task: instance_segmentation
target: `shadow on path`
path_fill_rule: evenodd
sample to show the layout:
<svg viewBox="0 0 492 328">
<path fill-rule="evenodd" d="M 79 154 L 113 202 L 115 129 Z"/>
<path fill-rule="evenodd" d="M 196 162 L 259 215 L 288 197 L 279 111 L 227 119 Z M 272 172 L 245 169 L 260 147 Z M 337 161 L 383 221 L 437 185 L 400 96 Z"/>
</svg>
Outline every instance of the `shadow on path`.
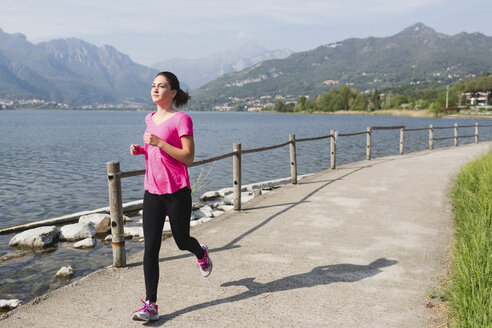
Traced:
<svg viewBox="0 0 492 328">
<path fill-rule="evenodd" d="M 326 187 L 326 186 L 338 181 L 342 180 L 346 177 L 366 168 L 371 167 L 373 163 L 366 165 L 353 169 L 349 172 L 335 179 L 326 181 L 325 183 L 314 190 L 305 196 L 297 202 L 289 203 L 290 205 L 271 216 L 252 228 L 235 238 L 229 242 L 225 245 L 221 247 L 210 249 L 210 252 L 217 252 L 221 251 L 234 249 L 242 246 L 236 245 L 239 241 L 264 226 L 271 221 L 282 214 L 303 203 L 307 202 L 308 199 L 319 191 Z M 159 259 L 159 262 L 162 262 L 174 260 L 181 259 L 193 256 L 193 255 L 189 253 L 178 255 Z M 134 267 L 138 266 L 143 265 L 143 261 L 138 261 L 138 262 L 127 264 L 127 267 Z M 247 208 L 245 210 L 253 210 L 256 208 Z"/>
<path fill-rule="evenodd" d="M 264 226 L 268 223 L 282 214 L 286 212 L 299 205 L 307 202 L 309 198 L 327 186 L 338 181 L 342 180 L 347 177 L 357 172 L 370 167 L 377 163 L 369 163 L 363 166 L 352 169 L 345 174 L 337 178 L 332 180 L 322 181 L 324 183 L 296 202 L 288 203 L 291 204 L 287 207 L 274 214 L 257 225 L 248 230 L 221 247 L 210 249 L 210 253 L 234 249 L 242 246 L 236 244 L 241 240 L 259 229 Z M 159 262 L 164 262 L 174 260 L 181 259 L 193 256 L 194 255 L 188 253 L 167 257 L 159 259 Z M 143 261 L 138 261 L 138 262 L 127 264 L 127 267 L 133 267 L 143 265 Z M 256 208 L 246 208 L 245 211 L 249 210 L 253 210 Z"/>
<path fill-rule="evenodd" d="M 152 326 L 160 326 L 169 321 L 181 315 L 213 306 L 245 300 L 254 297 L 264 294 L 297 289 L 326 285 L 338 282 L 354 282 L 374 276 L 381 272 L 382 268 L 394 265 L 398 262 L 384 258 L 380 258 L 367 265 L 343 264 L 319 266 L 308 272 L 294 275 L 286 277 L 266 283 L 255 282 L 253 277 L 224 283 L 220 287 L 237 286 L 243 286 L 247 288 L 247 291 L 231 296 L 194 305 L 184 308 L 163 316 L 157 322 L 150 322 L 145 325 Z"/>
</svg>

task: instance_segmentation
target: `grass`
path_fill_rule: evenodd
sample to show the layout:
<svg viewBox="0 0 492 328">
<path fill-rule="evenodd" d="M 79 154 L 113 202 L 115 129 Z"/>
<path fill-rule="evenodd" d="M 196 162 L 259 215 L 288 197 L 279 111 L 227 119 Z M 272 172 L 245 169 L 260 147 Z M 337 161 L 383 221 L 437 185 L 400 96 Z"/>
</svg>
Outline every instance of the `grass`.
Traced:
<svg viewBox="0 0 492 328">
<path fill-rule="evenodd" d="M 461 171 L 451 192 L 451 196 L 453 200 L 455 227 L 455 242 L 453 250 L 450 280 L 447 293 L 450 304 L 450 313 L 454 326 L 471 328 L 476 327 L 492 327 L 492 151 L 479 159 L 466 165 Z"/>
</svg>

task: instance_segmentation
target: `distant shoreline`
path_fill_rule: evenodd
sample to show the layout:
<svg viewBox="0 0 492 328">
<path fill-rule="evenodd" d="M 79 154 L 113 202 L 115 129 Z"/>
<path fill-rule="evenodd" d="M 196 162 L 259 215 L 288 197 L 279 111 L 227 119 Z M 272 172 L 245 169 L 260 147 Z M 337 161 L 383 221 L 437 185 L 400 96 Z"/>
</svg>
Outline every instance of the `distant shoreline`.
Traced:
<svg viewBox="0 0 492 328">
<path fill-rule="evenodd" d="M 287 113 L 272 111 L 266 111 L 254 112 L 257 113 L 268 113 L 289 114 L 314 114 L 337 115 L 349 115 L 372 116 L 378 115 L 399 116 L 418 118 L 440 118 L 473 119 L 492 119 L 492 115 L 480 115 L 458 114 L 442 114 L 436 117 L 435 114 L 428 110 L 416 110 L 394 109 L 388 109 L 384 110 L 378 110 L 370 112 L 366 111 L 358 111 L 342 110 L 331 112 L 323 112 L 317 111 L 310 113 L 305 112 L 307 111 L 297 112 L 285 112 Z M 121 108 L 89 109 L 75 108 L 71 109 L 51 108 L 11 108 L 7 109 L 0 109 L 0 112 L 4 110 L 9 111 L 40 110 L 40 111 L 44 110 L 77 111 L 146 111 L 149 109 Z M 191 111 L 194 112 L 221 112 L 219 111 Z"/>
<path fill-rule="evenodd" d="M 365 111 L 358 111 L 342 110 L 331 112 L 323 112 L 317 111 L 310 113 L 304 111 L 300 112 L 289 112 L 285 113 L 272 111 L 262 111 L 265 112 L 283 114 L 313 114 L 336 115 L 349 115 L 372 116 L 382 115 L 395 116 L 400 116 L 418 118 L 444 118 L 481 119 L 492 119 L 492 116 L 482 115 L 454 114 L 442 114 L 436 117 L 434 113 L 428 110 L 415 110 L 393 109 L 389 109 L 385 110 L 376 110 L 371 112 Z"/>
</svg>

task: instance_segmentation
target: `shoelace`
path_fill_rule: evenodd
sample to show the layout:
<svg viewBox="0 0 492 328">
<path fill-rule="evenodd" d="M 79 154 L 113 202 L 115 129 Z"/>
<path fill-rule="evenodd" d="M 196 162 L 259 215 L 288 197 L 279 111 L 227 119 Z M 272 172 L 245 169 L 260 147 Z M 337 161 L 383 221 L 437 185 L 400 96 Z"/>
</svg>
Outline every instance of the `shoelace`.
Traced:
<svg viewBox="0 0 492 328">
<path fill-rule="evenodd" d="M 143 312 L 148 311 L 148 310 L 152 305 L 149 303 L 148 305 L 142 298 L 141 301 L 144 305 L 141 309 L 134 311 L 133 313 L 139 312 Z"/>
<path fill-rule="evenodd" d="M 209 261 L 208 254 L 205 254 L 205 258 L 202 260 L 198 260 L 198 263 L 201 269 L 203 270 L 207 270 L 209 266 Z"/>
</svg>

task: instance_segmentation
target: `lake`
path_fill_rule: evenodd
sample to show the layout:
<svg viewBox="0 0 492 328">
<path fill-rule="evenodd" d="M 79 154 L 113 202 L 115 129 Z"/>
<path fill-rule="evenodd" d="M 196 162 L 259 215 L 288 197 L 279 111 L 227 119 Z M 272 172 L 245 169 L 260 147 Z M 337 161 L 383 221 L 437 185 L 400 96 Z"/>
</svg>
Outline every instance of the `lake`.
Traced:
<svg viewBox="0 0 492 328">
<path fill-rule="evenodd" d="M 142 136 L 145 127 L 144 119 L 148 112 L 126 111 L 8 111 L 2 110 L 0 117 L 0 227 L 4 227 L 108 206 L 106 163 L 115 160 L 120 162 L 122 171 L 144 169 L 144 157 L 129 155 L 130 143 L 143 143 Z M 332 128 L 341 133 L 363 132 L 369 126 L 389 126 L 404 125 L 408 128 L 451 126 L 455 123 L 462 125 L 491 124 L 491 120 L 440 119 L 376 116 L 208 112 L 188 112 L 194 123 L 196 151 L 195 161 L 231 152 L 234 142 L 241 142 L 243 150 L 288 142 L 289 134 L 295 134 L 297 139 L 329 135 Z M 24 301 L 65 284 L 55 279 L 54 275 L 61 266 L 71 264 L 76 270 L 76 278 L 112 263 L 111 246 L 99 244 L 91 251 L 75 250 L 61 242 L 56 248 L 43 253 L 21 252 L 7 246 L 12 235 L 0 236 L 0 259 L 7 255 L 12 258 L 0 263 L 0 299 L 18 298 Z M 287 146 L 271 151 L 242 155 L 242 178 L 244 184 L 290 176 L 289 150 Z M 316 172 L 330 167 L 330 139 L 297 143 L 298 175 Z M 190 168 L 190 176 L 193 181 L 201 172 L 208 175 L 206 187 L 198 192 L 195 198 L 204 192 L 232 186 L 232 157 L 211 164 Z M 340 137 L 337 142 L 337 165 L 365 159 L 365 135 L 349 137 Z M 373 157 L 396 155 L 399 151 L 399 130 L 373 131 Z M 143 175 L 122 180 L 123 202 L 141 199 L 143 194 Z M 428 149 L 428 131 L 406 132 L 405 139 L 405 153 Z M 130 254 L 143 250 L 140 242 L 128 242 L 127 249 Z M 480 141 L 492 139 L 492 128 L 480 129 Z M 453 136 L 453 129 L 435 130 L 435 137 Z M 452 140 L 435 141 L 434 148 L 454 145 Z M 460 135 L 474 135 L 474 128 L 460 129 Z M 461 139 L 459 144 L 474 142 L 473 138 Z"/>
</svg>

